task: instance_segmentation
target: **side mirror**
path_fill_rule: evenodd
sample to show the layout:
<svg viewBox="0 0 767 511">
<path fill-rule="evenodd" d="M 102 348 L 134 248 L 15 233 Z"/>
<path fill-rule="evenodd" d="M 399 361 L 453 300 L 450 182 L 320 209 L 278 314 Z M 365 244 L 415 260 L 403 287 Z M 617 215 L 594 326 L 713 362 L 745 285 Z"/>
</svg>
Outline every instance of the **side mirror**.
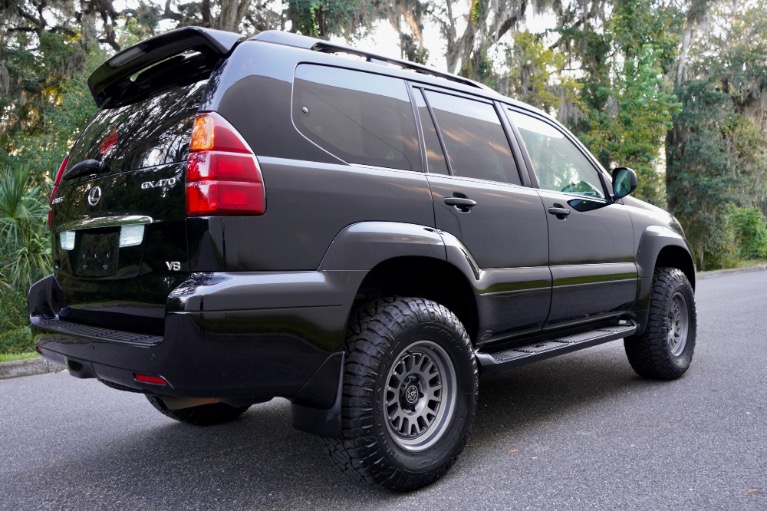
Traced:
<svg viewBox="0 0 767 511">
<path fill-rule="evenodd" d="M 627 167 L 618 167 L 612 171 L 613 179 L 613 185 L 614 197 L 616 200 L 631 194 L 637 187 L 638 182 L 636 173 L 631 169 Z"/>
</svg>

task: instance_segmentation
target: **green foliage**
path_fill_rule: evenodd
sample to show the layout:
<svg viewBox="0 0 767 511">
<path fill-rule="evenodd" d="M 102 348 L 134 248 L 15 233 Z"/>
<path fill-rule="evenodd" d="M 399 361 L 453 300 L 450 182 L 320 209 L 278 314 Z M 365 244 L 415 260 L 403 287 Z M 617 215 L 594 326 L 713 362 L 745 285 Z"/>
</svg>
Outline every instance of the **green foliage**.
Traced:
<svg viewBox="0 0 767 511">
<path fill-rule="evenodd" d="M 656 0 L 633 0 L 619 3 L 607 27 L 607 38 L 614 53 L 608 56 L 606 47 L 597 41 L 585 47 L 594 52 L 585 59 L 589 74 L 584 78 L 583 97 L 584 117 L 573 129 L 606 168 L 622 165 L 633 167 L 640 181 L 635 196 L 657 205 L 665 206 L 664 182 L 657 168 L 666 133 L 671 128 L 673 115 L 681 106 L 664 78 L 664 72 L 672 63 L 679 40 L 672 28 L 679 26 L 679 14 L 676 10 L 662 8 Z"/>
<path fill-rule="evenodd" d="M 541 36 L 526 31 L 515 34 L 513 47 L 507 49 L 506 57 L 510 68 L 505 94 L 530 104 L 548 112 L 554 112 L 566 101 L 573 103 L 579 103 L 580 84 L 574 78 L 566 76 L 563 72 L 567 64 L 567 59 L 565 55 L 555 49 L 546 46 Z"/>
<path fill-rule="evenodd" d="M 0 267 L 3 273 L 0 277 L 0 284 L 18 290 L 25 290 L 35 281 L 50 271 L 50 263 L 51 253 L 46 224 L 48 207 L 47 202 L 48 189 L 34 183 L 34 177 L 27 168 L 5 168 L 0 173 Z"/>
<path fill-rule="evenodd" d="M 287 16 L 292 22 L 292 31 L 317 38 L 327 38 L 333 35 L 340 35 L 350 38 L 366 28 L 375 15 L 376 8 L 381 7 L 372 2 L 361 0 L 343 0 L 331 2 L 326 2 L 319 0 L 291 0 L 287 5 Z"/>
<path fill-rule="evenodd" d="M 27 315 L 26 294 L 19 290 L 3 288 L 0 291 L 0 353 L 26 353 L 34 351 L 34 343 L 32 334 L 28 324 Z"/>
<path fill-rule="evenodd" d="M 763 130 L 767 121 L 767 84 L 764 80 L 764 71 L 767 60 L 767 1 L 754 0 L 737 7 L 728 3 L 717 4 L 710 13 L 710 28 L 690 49 L 690 76 L 676 90 L 684 108 L 674 117 L 674 127 L 667 140 L 667 182 L 670 208 L 683 224 L 701 266 L 728 266 L 737 258 L 757 258 L 764 253 L 764 218 L 759 210 L 767 210 L 767 142 Z"/>
<path fill-rule="evenodd" d="M 733 228 L 739 251 L 739 257 L 742 259 L 757 259 L 767 257 L 767 221 L 761 211 L 753 207 L 745 208 L 732 207 L 730 213 Z"/>
</svg>

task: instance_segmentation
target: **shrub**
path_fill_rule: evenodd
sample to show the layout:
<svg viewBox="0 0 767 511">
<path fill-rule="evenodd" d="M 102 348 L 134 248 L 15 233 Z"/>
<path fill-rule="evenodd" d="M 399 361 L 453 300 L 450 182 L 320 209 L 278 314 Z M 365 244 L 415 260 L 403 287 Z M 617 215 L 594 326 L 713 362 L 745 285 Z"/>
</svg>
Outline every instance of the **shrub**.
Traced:
<svg viewBox="0 0 767 511">
<path fill-rule="evenodd" d="M 732 208 L 730 215 L 732 224 L 738 244 L 739 257 L 742 259 L 758 259 L 767 256 L 767 222 L 764 216 L 759 209 L 751 207 L 745 207 L 743 208 Z"/>
<path fill-rule="evenodd" d="M 24 293 L 15 289 L 3 288 L 0 292 L 0 353 L 22 353 L 34 351 L 34 340 L 28 323 L 26 298 Z"/>
</svg>

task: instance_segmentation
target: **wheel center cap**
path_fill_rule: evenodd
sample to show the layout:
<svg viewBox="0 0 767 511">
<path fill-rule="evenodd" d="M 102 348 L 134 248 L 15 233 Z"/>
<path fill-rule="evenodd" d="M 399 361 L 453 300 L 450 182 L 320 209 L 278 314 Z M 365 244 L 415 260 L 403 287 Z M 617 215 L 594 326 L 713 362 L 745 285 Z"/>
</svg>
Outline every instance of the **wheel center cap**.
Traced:
<svg viewBox="0 0 767 511">
<path fill-rule="evenodd" d="M 416 403 L 418 399 L 419 395 L 418 389 L 416 385 L 411 385 L 406 388 L 405 393 L 405 398 L 408 404 L 412 405 Z"/>
</svg>

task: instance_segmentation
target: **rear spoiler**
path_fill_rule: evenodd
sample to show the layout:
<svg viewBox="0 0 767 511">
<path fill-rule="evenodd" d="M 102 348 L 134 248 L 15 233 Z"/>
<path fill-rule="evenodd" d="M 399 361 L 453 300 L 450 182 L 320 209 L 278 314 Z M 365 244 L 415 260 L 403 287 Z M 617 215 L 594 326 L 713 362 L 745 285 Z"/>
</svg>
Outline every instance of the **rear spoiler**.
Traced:
<svg viewBox="0 0 767 511">
<path fill-rule="evenodd" d="M 157 63 L 190 50 L 198 51 L 209 56 L 222 56 L 228 54 L 237 43 L 244 38 L 240 34 L 198 27 L 183 27 L 151 38 L 128 48 L 113 56 L 93 72 L 88 81 L 88 85 L 98 106 L 102 106 L 111 95 L 124 97 L 134 82 L 131 77 L 138 72 Z"/>
</svg>

